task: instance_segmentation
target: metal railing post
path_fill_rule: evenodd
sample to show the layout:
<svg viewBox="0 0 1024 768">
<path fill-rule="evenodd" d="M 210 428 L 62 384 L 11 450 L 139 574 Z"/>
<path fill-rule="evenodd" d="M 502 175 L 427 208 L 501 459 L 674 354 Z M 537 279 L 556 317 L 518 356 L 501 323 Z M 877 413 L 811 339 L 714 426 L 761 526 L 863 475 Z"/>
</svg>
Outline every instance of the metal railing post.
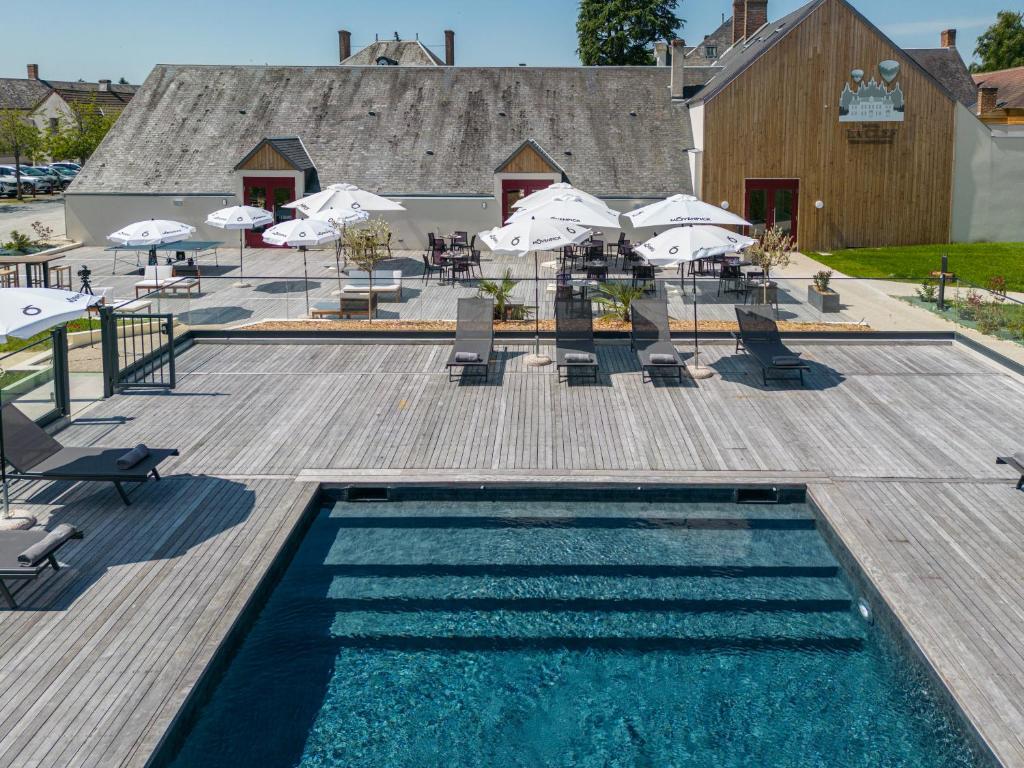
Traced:
<svg viewBox="0 0 1024 768">
<path fill-rule="evenodd" d="M 100 305 L 99 310 L 101 329 L 101 355 L 103 374 L 104 399 L 113 396 L 118 374 L 118 358 L 116 326 L 112 308 Z"/>
<path fill-rule="evenodd" d="M 937 304 L 937 308 L 940 312 L 945 310 L 945 292 L 948 269 L 948 254 L 943 254 L 941 261 L 941 269 L 939 279 L 939 290 Z"/>
<path fill-rule="evenodd" d="M 51 330 L 52 360 L 54 379 L 54 386 L 55 404 L 58 411 L 62 416 L 69 416 L 71 411 L 70 382 L 68 351 L 68 342 L 66 326 L 60 325 Z"/>
</svg>

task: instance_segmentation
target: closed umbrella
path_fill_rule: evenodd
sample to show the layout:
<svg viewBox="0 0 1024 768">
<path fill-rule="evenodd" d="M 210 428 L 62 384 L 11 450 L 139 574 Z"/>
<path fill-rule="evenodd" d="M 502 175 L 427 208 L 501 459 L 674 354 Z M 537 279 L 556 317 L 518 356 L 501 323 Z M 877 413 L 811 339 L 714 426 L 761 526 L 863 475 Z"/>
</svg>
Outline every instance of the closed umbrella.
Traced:
<svg viewBox="0 0 1024 768">
<path fill-rule="evenodd" d="M 354 211 L 360 210 L 372 212 L 405 211 L 401 204 L 365 190 L 351 184 L 332 184 L 321 191 L 295 201 L 283 207 L 295 209 L 308 216 L 330 208 Z"/>
<path fill-rule="evenodd" d="M 367 220 L 370 216 L 369 212 L 361 209 L 345 209 L 325 208 L 313 214 L 309 218 L 326 222 L 339 232 L 339 240 L 336 244 L 335 250 L 336 260 L 336 267 L 338 282 L 338 294 L 342 293 L 341 276 L 341 268 L 340 257 L 345 228 L 349 225 Z"/>
<path fill-rule="evenodd" d="M 232 206 L 210 213 L 206 220 L 206 224 L 222 229 L 239 231 L 240 259 L 240 278 L 234 287 L 248 287 L 244 280 L 244 266 L 243 262 L 244 250 L 244 231 L 267 226 L 273 223 L 274 218 L 272 213 L 262 208 L 251 206 Z"/>
<path fill-rule="evenodd" d="M 83 316 L 90 306 L 100 301 L 100 296 L 46 288 L 0 288 L 0 344 L 7 343 L 8 337 L 27 339 L 48 329 Z M 6 457 L 3 436 L 2 407 L 0 407 L 0 481 L 2 485 L 3 518 L 9 517 L 9 500 L 6 470 Z"/>
<path fill-rule="evenodd" d="M 551 360 L 539 357 L 539 261 L 537 255 L 538 250 L 554 250 L 570 245 L 580 244 L 588 238 L 592 232 L 588 229 L 574 224 L 568 224 L 544 218 L 530 217 L 479 234 L 480 239 L 493 251 L 501 253 L 510 253 L 521 257 L 533 250 L 535 257 L 535 353 L 532 363 L 536 365 L 549 364 Z"/>
<path fill-rule="evenodd" d="M 150 219 L 133 223 L 107 236 L 108 240 L 116 244 L 127 246 L 150 246 L 148 264 L 155 265 L 157 261 L 156 246 L 168 243 L 179 242 L 187 238 L 196 231 L 194 227 L 177 221 L 167 220 Z"/>
<path fill-rule="evenodd" d="M 749 222 L 738 216 L 717 206 L 704 202 L 691 195 L 678 194 L 623 214 L 634 227 L 667 227 L 691 225 L 705 225 L 750 226 Z"/>
<path fill-rule="evenodd" d="M 325 243 L 336 241 L 340 238 L 340 233 L 330 224 L 324 221 L 312 219 L 297 219 L 280 223 L 268 229 L 262 233 L 263 240 L 271 245 L 280 246 L 297 247 L 303 254 L 306 312 L 309 313 L 308 276 L 308 269 L 306 253 L 308 247 L 315 247 Z"/>
<path fill-rule="evenodd" d="M 647 263 L 657 266 L 672 266 L 718 255 L 738 252 L 754 244 L 756 240 L 716 226 L 701 225 L 672 228 L 637 247 L 637 251 Z M 699 366 L 698 313 L 696 283 L 696 272 L 693 276 L 694 306 L 694 337 L 695 353 L 692 374 L 695 378 L 705 378 L 711 375 L 710 371 Z"/>
<path fill-rule="evenodd" d="M 595 196 L 578 189 L 567 183 L 559 182 L 537 191 L 518 200 L 511 207 L 515 209 L 527 209 L 536 207 L 545 203 L 558 196 L 568 194 L 578 196 L 591 203 L 602 207 L 606 204 Z"/>
</svg>

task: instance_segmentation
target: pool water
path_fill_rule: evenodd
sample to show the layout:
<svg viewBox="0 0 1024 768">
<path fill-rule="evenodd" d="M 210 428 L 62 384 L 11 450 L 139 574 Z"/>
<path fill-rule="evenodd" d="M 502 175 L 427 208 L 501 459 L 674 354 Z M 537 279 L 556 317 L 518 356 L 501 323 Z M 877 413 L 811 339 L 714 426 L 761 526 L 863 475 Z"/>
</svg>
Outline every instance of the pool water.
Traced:
<svg viewBox="0 0 1024 768">
<path fill-rule="evenodd" d="M 173 764 L 181 768 L 199 766 L 601 766 L 718 766 L 940 767 L 982 764 L 962 732 L 945 714 L 929 678 L 856 610 L 856 597 L 804 504 L 743 506 L 721 503 L 516 501 L 478 502 L 403 501 L 340 503 L 321 511 L 186 738 Z"/>
</svg>

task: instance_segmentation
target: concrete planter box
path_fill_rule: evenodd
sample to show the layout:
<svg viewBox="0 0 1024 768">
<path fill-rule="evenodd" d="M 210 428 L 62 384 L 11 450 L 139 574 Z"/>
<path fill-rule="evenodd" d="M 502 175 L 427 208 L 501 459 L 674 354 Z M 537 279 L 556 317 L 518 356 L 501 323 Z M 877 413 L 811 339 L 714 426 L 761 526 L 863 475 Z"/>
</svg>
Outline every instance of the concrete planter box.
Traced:
<svg viewBox="0 0 1024 768">
<path fill-rule="evenodd" d="M 816 286 L 810 285 L 807 292 L 808 296 L 808 301 L 814 308 L 823 313 L 836 313 L 840 311 L 840 298 L 837 292 L 830 290 L 823 292 L 819 291 Z"/>
</svg>

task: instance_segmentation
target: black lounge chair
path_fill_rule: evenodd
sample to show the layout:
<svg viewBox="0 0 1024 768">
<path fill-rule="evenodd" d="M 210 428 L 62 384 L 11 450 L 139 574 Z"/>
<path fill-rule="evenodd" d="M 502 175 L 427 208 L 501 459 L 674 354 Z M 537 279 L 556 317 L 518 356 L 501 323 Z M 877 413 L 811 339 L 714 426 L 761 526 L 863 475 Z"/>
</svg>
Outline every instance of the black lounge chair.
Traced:
<svg viewBox="0 0 1024 768">
<path fill-rule="evenodd" d="M 459 380 L 455 370 L 459 368 L 459 375 L 471 369 L 482 369 L 482 374 L 486 382 L 488 377 L 490 360 L 493 350 L 493 322 L 494 300 L 475 297 L 458 299 L 456 338 L 451 354 L 446 365 L 450 381 Z"/>
<path fill-rule="evenodd" d="M 681 383 L 685 366 L 671 340 L 668 311 L 667 298 L 634 300 L 631 304 L 631 345 L 637 354 L 645 381 L 654 379 L 655 372 L 660 374 L 675 371 Z"/>
<path fill-rule="evenodd" d="M 805 384 L 803 373 L 810 370 L 809 366 L 795 353 L 784 345 L 776 321 L 757 312 L 735 307 L 740 331 L 735 335 L 737 352 L 744 351 L 752 357 L 762 368 L 763 381 L 766 386 L 769 380 L 792 380 L 791 376 L 769 377 L 769 372 L 798 373 L 801 385 Z"/>
<path fill-rule="evenodd" d="M 72 525 L 61 524 L 52 531 L 41 530 L 22 530 L 0 531 L 0 594 L 11 610 L 18 607 L 13 595 L 22 588 L 12 589 L 8 586 L 7 581 L 30 581 L 38 577 L 49 567 L 59 571 L 60 565 L 55 556 L 57 551 L 71 539 L 82 539 L 82 533 Z"/>
<path fill-rule="evenodd" d="M 159 481 L 157 466 L 169 457 L 178 455 L 177 449 L 148 449 L 148 454 L 128 469 L 119 467 L 117 462 L 132 449 L 76 447 L 64 447 L 10 403 L 3 406 L 3 430 L 6 458 L 14 470 L 9 476 L 14 479 L 113 482 L 125 505 L 132 503 L 123 487 L 123 483 L 145 483 L 151 477 Z"/>
<path fill-rule="evenodd" d="M 1019 453 L 1011 456 L 997 458 L 997 464 L 1009 466 L 1022 475 L 1016 486 L 1017 490 L 1024 490 L 1024 453 Z"/>
<path fill-rule="evenodd" d="M 557 371 L 561 382 L 563 368 L 565 372 L 565 381 L 568 381 L 573 373 L 584 373 L 593 376 L 594 380 L 598 380 L 599 366 L 594 343 L 592 302 L 588 299 L 574 300 L 558 299 L 555 303 Z"/>
</svg>

